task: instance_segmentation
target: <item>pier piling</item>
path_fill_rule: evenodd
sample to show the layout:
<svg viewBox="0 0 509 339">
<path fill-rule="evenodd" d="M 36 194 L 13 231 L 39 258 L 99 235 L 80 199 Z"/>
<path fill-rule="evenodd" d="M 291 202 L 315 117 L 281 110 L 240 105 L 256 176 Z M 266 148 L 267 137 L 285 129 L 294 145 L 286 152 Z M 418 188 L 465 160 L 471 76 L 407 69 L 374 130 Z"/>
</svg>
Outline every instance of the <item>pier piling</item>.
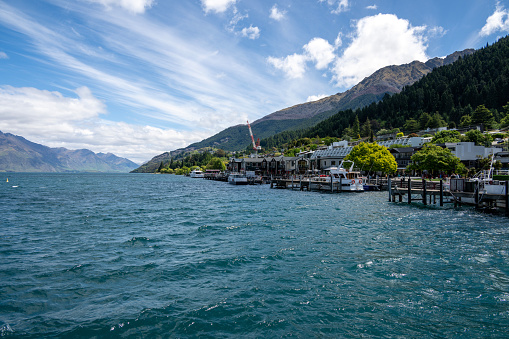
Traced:
<svg viewBox="0 0 509 339">
<path fill-rule="evenodd" d="M 408 181 L 408 204 L 411 204 L 412 199 L 411 194 L 411 178 L 409 178 Z"/>
<path fill-rule="evenodd" d="M 422 179 L 422 201 L 424 205 L 427 205 L 427 196 L 426 183 L 425 179 Z"/>
</svg>

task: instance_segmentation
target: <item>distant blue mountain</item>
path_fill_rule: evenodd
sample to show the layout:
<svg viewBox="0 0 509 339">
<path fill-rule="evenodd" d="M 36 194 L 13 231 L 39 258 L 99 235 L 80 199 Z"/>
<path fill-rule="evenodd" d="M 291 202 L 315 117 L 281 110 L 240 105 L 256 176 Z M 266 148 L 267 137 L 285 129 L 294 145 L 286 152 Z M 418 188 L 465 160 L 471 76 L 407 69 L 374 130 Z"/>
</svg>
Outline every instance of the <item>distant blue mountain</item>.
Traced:
<svg viewBox="0 0 509 339">
<path fill-rule="evenodd" d="M 64 148 L 52 148 L 29 141 L 22 137 L 0 131 L 0 172 L 129 172 L 139 166 L 137 164 L 127 159 L 119 157 L 113 154 L 95 153 L 87 149 L 71 150 Z"/>
</svg>

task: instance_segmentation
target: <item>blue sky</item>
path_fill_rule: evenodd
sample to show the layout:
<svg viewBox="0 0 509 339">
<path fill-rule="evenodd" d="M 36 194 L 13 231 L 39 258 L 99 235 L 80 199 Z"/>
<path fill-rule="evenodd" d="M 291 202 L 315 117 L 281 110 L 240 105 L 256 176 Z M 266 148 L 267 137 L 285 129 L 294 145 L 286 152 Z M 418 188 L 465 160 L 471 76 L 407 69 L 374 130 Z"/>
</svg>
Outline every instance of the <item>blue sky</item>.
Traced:
<svg viewBox="0 0 509 339">
<path fill-rule="evenodd" d="M 486 0 L 434 0 L 428 1 L 360 0 L 254 1 L 238 0 L 0 0 L 0 129 L 52 147 L 87 148 L 97 152 L 111 152 L 140 163 L 158 154 L 185 146 L 208 137 L 230 126 L 255 120 L 280 109 L 347 90 L 381 67 L 442 56 L 468 48 L 479 48 L 509 34 L 509 5 L 506 1 Z"/>
</svg>

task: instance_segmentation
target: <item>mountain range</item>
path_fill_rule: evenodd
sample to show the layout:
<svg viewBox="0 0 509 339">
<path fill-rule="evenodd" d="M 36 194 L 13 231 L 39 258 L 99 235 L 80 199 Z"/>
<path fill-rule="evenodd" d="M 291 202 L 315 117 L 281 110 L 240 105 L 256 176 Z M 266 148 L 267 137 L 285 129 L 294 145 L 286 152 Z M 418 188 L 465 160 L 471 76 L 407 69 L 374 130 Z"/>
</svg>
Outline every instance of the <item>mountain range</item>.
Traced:
<svg viewBox="0 0 509 339">
<path fill-rule="evenodd" d="M 71 150 L 64 148 L 52 148 L 29 141 L 22 137 L 0 131 L 0 172 L 128 172 L 138 167 L 136 163 L 124 158 L 122 158 L 110 153 L 95 153 L 87 149 Z"/>
<path fill-rule="evenodd" d="M 345 92 L 339 93 L 314 101 L 295 105 L 275 112 L 265 116 L 251 123 L 252 130 L 256 138 L 263 139 L 284 131 L 304 129 L 315 125 L 340 111 L 350 109 L 354 110 L 363 107 L 380 100 L 387 94 L 399 93 L 406 86 L 411 85 L 438 67 L 451 64 L 460 58 L 473 53 L 475 49 L 467 49 L 462 51 L 455 52 L 444 58 L 432 58 L 425 62 L 415 61 L 407 64 L 387 66 L 378 70 L 355 86 Z M 243 124 L 230 127 L 208 138 L 184 148 L 158 155 L 137 169 L 136 172 L 152 171 L 153 167 L 157 168 L 161 162 L 167 162 L 172 156 L 206 147 L 219 148 L 228 151 L 236 151 L 245 149 L 251 142 L 247 126 Z"/>
</svg>

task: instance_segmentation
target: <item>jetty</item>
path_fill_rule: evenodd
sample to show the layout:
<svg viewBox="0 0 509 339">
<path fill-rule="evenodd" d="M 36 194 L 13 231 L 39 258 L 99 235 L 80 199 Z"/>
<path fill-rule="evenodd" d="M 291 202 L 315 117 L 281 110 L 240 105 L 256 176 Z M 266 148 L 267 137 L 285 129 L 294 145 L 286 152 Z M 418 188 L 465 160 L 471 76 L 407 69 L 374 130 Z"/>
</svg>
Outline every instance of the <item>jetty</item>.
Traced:
<svg viewBox="0 0 509 339">
<path fill-rule="evenodd" d="M 417 180 L 409 178 L 399 180 L 389 179 L 388 189 L 390 202 L 403 202 L 405 199 L 407 203 L 420 202 L 424 205 L 438 204 L 443 207 L 445 203 L 453 203 L 455 208 L 462 205 L 474 206 L 477 209 L 504 213 L 509 218 L 509 181 L 491 181 L 487 182 L 463 179 L 451 179 L 447 183 L 443 180 L 437 181 L 422 179 Z"/>
<path fill-rule="evenodd" d="M 363 178 L 364 191 L 388 191 L 389 202 L 420 203 L 424 205 L 434 205 L 443 206 L 451 203 L 455 208 L 464 205 L 473 206 L 479 210 L 501 213 L 509 217 L 509 181 L 491 181 L 487 182 L 456 178 L 445 180 L 433 180 L 417 178 L 392 178 L 379 177 L 375 178 Z M 351 192 L 343 189 L 339 182 L 334 182 L 330 176 L 318 177 L 303 177 L 295 176 L 288 178 L 274 178 L 270 180 L 270 187 L 276 189 L 288 189 L 302 191 L 319 191 L 335 193 Z"/>
<path fill-rule="evenodd" d="M 297 176 L 293 176 L 288 178 L 272 178 L 270 181 L 271 188 L 282 189 L 288 189 L 304 191 L 325 191 L 338 193 L 341 192 L 350 192 L 350 190 L 344 190 L 339 181 L 333 181 L 332 176 L 315 177 Z M 377 191 L 386 190 L 388 185 L 388 180 L 385 178 L 377 177 L 375 178 L 362 178 L 363 182 L 364 191 Z"/>
</svg>

